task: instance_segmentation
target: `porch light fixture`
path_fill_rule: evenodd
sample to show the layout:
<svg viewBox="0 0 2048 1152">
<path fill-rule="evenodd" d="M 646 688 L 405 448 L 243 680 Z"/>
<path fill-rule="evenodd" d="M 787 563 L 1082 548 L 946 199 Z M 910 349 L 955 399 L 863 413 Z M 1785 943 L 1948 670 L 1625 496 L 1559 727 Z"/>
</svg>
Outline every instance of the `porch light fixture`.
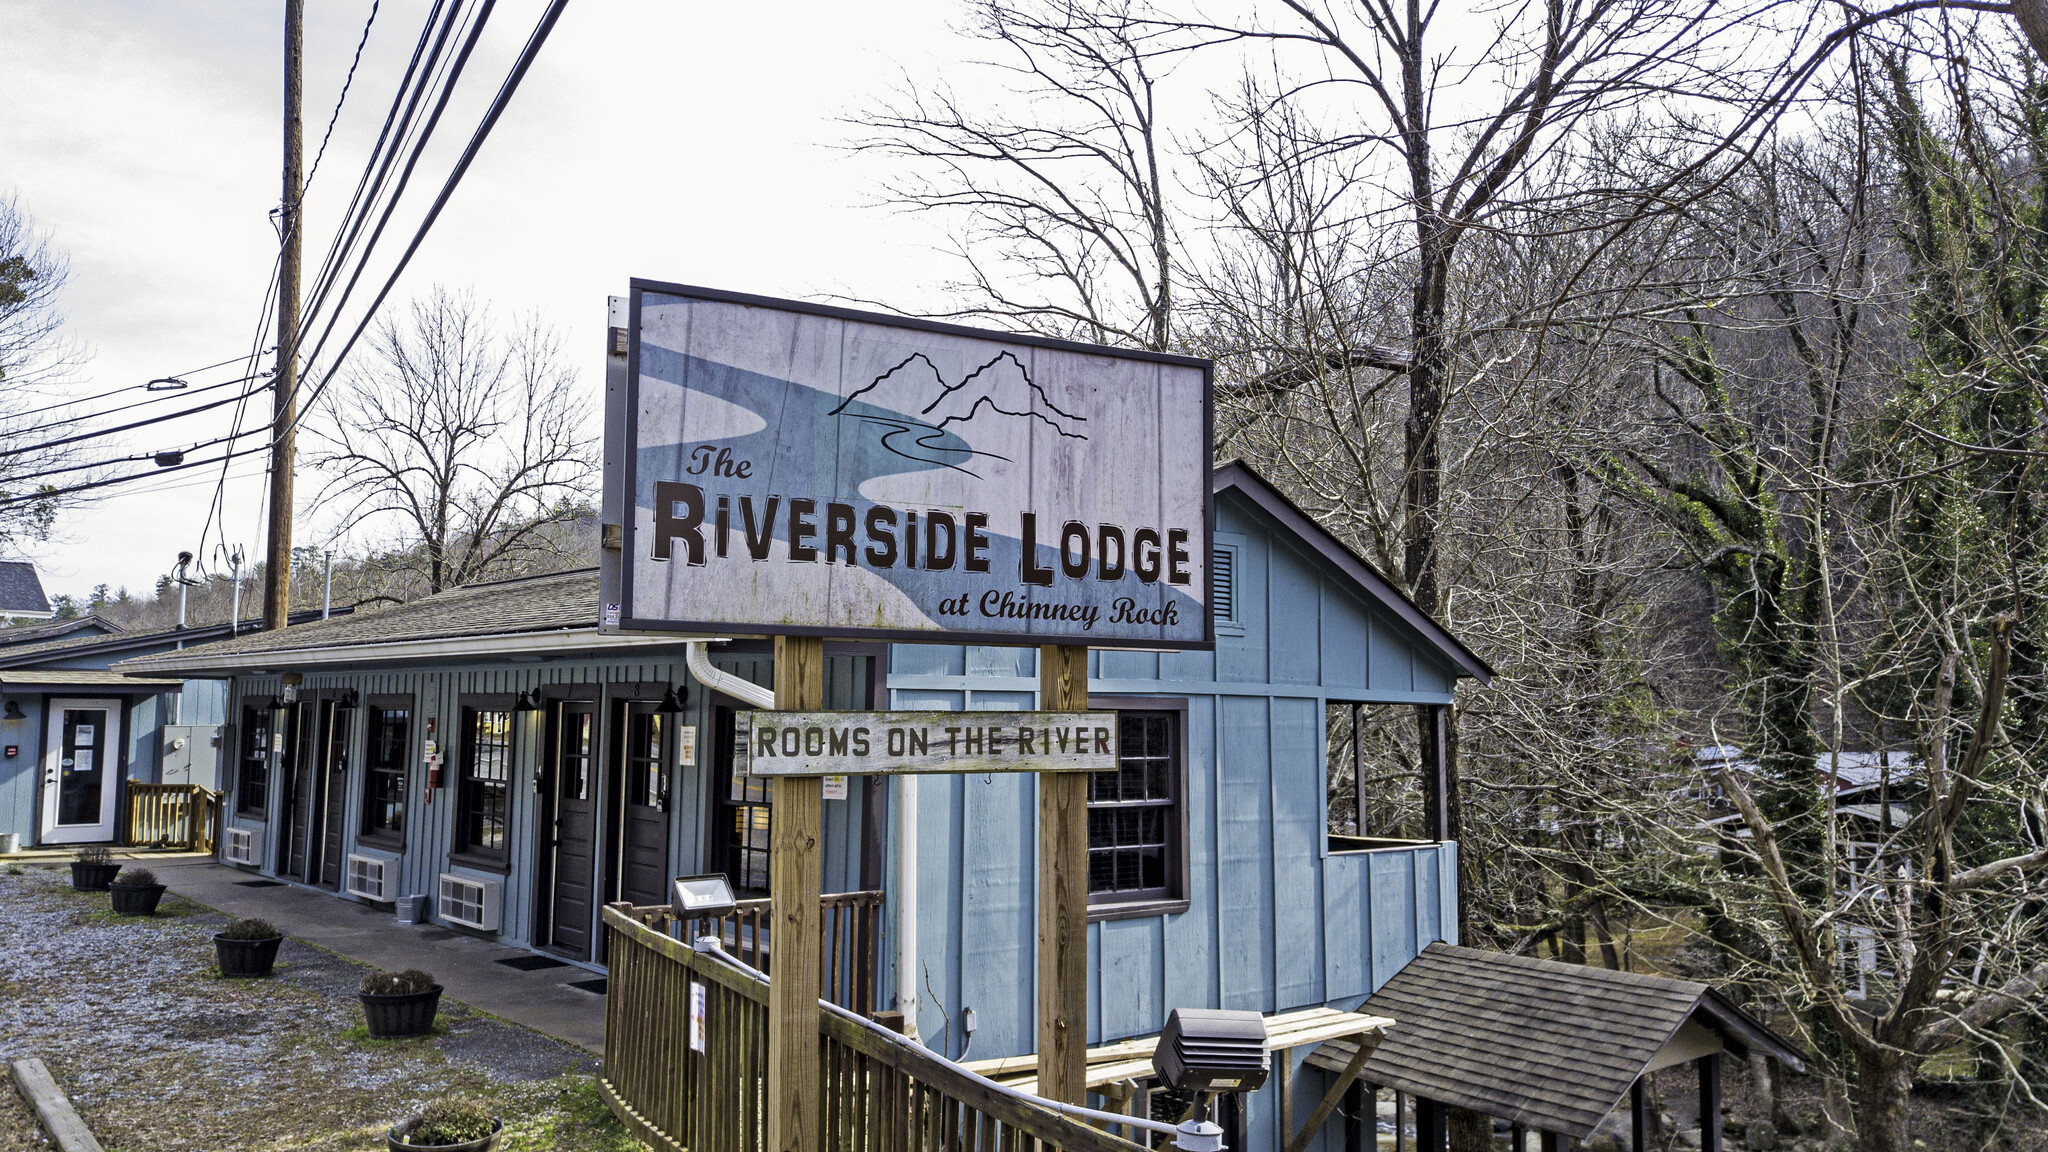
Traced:
<svg viewBox="0 0 2048 1152">
<path fill-rule="evenodd" d="M 352 688 L 342 693 L 337 702 L 338 707 L 352 709 L 357 707 L 360 699 L 358 691 Z"/>
<path fill-rule="evenodd" d="M 1170 1015 L 1155 1048 L 1153 1066 L 1161 1082 L 1174 1091 L 1217 1092 L 1250 1092 L 1262 1087 L 1269 1075 L 1265 1019 L 1257 1011 L 1175 1009 Z"/>
<path fill-rule="evenodd" d="M 736 907 L 736 902 L 728 879 L 722 873 L 678 878 L 673 881 L 671 907 L 677 917 L 683 919 L 717 917 L 732 912 Z"/>
<path fill-rule="evenodd" d="M 10 699 L 6 703 L 4 715 L 0 715 L 0 719 L 9 720 L 23 720 L 27 718 L 21 709 L 18 702 Z"/>
<path fill-rule="evenodd" d="M 542 710 L 540 689 L 535 688 L 521 693 L 517 694 L 514 711 L 525 713 L 536 712 Z"/>
<path fill-rule="evenodd" d="M 674 687 L 670 687 L 656 708 L 656 712 L 671 714 L 684 712 L 687 706 L 689 694 L 686 684 L 680 691 Z"/>
</svg>

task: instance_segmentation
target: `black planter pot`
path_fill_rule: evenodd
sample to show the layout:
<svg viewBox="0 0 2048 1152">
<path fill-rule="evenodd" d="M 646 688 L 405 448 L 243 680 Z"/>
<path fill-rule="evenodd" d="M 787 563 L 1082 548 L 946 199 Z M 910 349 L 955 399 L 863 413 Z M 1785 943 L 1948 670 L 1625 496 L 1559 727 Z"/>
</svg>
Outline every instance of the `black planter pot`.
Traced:
<svg viewBox="0 0 2048 1152">
<path fill-rule="evenodd" d="M 112 909 L 116 914 L 140 917 L 153 916 L 167 886 L 160 884 L 139 886 L 118 884 L 108 884 L 107 889 L 111 898 Z"/>
<path fill-rule="evenodd" d="M 387 1152 L 419 1152 L 423 1149 L 431 1149 L 437 1152 L 493 1152 L 501 1145 L 503 1134 L 503 1121 L 494 1119 L 494 1127 L 491 1134 L 480 1139 L 451 1145 L 424 1145 L 404 1143 L 401 1138 L 410 1123 L 393 1127 L 387 1133 Z"/>
<path fill-rule="evenodd" d="M 71 867 L 73 888 L 78 891 L 106 891 L 114 877 L 120 872 L 122 865 L 115 863 L 98 864 L 83 862 L 72 862 Z"/>
<path fill-rule="evenodd" d="M 442 986 L 436 983 L 426 992 L 391 995 L 358 994 L 364 1010 L 367 1031 L 372 1039 L 394 1039 L 423 1035 L 430 1031 L 437 1012 Z"/>
<path fill-rule="evenodd" d="M 283 936 L 255 940 L 229 939 L 220 935 L 215 935 L 219 973 L 224 977 L 260 977 L 270 975 Z"/>
</svg>

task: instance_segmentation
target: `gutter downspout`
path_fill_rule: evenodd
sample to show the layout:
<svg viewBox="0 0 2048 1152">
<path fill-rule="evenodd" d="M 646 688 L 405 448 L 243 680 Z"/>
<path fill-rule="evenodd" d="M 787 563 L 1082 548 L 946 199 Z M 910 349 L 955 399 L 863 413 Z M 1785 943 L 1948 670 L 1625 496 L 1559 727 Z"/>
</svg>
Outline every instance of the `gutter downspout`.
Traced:
<svg viewBox="0 0 2048 1152">
<path fill-rule="evenodd" d="M 916 1041 L 919 1037 L 916 969 L 917 963 L 918 872 L 917 867 L 917 783 L 915 775 L 897 776 L 897 857 L 894 881 L 895 909 L 894 928 L 897 982 L 896 1006 L 904 1015 L 904 1035 Z M 715 668 L 708 657 L 708 641 L 693 641 L 686 643 L 686 664 L 691 674 L 706 687 L 766 710 L 775 708 L 774 692 Z"/>
<path fill-rule="evenodd" d="M 725 694 L 760 709 L 775 709 L 775 699 L 773 691 L 718 669 L 710 661 L 708 655 L 708 641 L 689 641 L 686 645 L 686 665 L 690 673 L 705 687 Z"/>
</svg>

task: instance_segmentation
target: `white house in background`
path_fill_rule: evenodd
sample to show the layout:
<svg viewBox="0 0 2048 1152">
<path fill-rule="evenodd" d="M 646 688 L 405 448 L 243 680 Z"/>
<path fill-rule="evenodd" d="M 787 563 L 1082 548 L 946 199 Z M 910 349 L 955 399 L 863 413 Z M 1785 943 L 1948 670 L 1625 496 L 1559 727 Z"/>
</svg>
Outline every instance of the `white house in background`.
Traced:
<svg viewBox="0 0 2048 1152">
<path fill-rule="evenodd" d="M 24 561 L 0 561 L 0 626 L 12 625 L 19 621 L 37 621 L 50 619 L 54 614 L 33 563 Z"/>
</svg>

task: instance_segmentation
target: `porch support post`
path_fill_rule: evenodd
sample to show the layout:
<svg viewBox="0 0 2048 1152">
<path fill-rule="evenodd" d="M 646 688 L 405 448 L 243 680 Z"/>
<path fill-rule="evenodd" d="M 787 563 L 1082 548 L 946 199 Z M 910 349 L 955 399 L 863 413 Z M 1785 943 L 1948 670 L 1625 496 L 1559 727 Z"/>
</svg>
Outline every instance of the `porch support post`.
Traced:
<svg viewBox="0 0 2048 1152">
<path fill-rule="evenodd" d="M 1039 846 L 1037 888 L 1038 919 L 1036 981 L 1038 1092 L 1043 1097 L 1079 1105 L 1086 1105 L 1087 963 L 1087 800 L 1090 775 L 1079 772 L 1044 772 L 1037 774 Z M 1040 710 L 1084 711 L 1088 703 L 1088 648 L 1084 645 L 1046 645 L 1039 648 Z"/>
<path fill-rule="evenodd" d="M 1720 1118 L 1721 1106 L 1721 1054 L 1717 1052 L 1704 1055 L 1696 1061 L 1699 1091 L 1701 1152 L 1721 1152 L 1723 1135 Z"/>
<path fill-rule="evenodd" d="M 766 1146 L 769 1152 L 820 1152 L 821 1116 L 816 1107 L 820 1082 L 819 993 L 820 989 L 822 777 L 776 777 L 772 784 L 770 884 L 775 965 L 770 982 Z M 824 651 L 821 637 L 776 637 L 773 681 L 778 711 L 817 711 L 823 709 Z"/>
<path fill-rule="evenodd" d="M 1649 1119 L 1648 1110 L 1648 1094 L 1646 1090 L 1647 1073 L 1634 1082 L 1630 1090 L 1631 1152 L 1647 1152 Z"/>
<path fill-rule="evenodd" d="M 1350 726 L 1353 757 L 1355 816 L 1355 836 L 1368 837 L 1367 824 L 1368 808 L 1363 789 L 1365 762 L 1362 744 L 1362 705 L 1354 702 L 1350 707 Z"/>
<path fill-rule="evenodd" d="M 1440 842 L 1451 840 L 1448 754 L 1447 707 L 1443 705 L 1424 705 L 1419 709 L 1421 734 L 1427 838 Z"/>
<path fill-rule="evenodd" d="M 1561 1152 L 1563 1142 L 1558 1133 L 1550 1131 L 1541 1131 L 1540 1136 L 1540 1152 Z"/>
<path fill-rule="evenodd" d="M 1311 1114 L 1306 1124 L 1296 1133 L 1292 1128 L 1292 1085 L 1282 1079 L 1283 1135 L 1288 1141 L 1285 1152 L 1303 1152 L 1328 1120 L 1348 1091 L 1354 1087 L 1363 1068 L 1378 1045 L 1380 1036 L 1372 1034 L 1363 1034 L 1356 1037 L 1358 1049 L 1336 1082 Z M 1293 1049 L 1284 1050 L 1282 1069 L 1290 1066 Z"/>
<path fill-rule="evenodd" d="M 1376 1142 L 1377 1088 L 1360 1080 L 1350 1088 L 1346 1104 L 1344 1139 L 1344 1152 L 1367 1152 L 1367 1132 L 1372 1131 Z"/>
<path fill-rule="evenodd" d="M 1440 1102 L 1422 1097 L 1415 1097 L 1416 1152 L 1445 1152 L 1447 1134 L 1446 1109 Z"/>
</svg>

